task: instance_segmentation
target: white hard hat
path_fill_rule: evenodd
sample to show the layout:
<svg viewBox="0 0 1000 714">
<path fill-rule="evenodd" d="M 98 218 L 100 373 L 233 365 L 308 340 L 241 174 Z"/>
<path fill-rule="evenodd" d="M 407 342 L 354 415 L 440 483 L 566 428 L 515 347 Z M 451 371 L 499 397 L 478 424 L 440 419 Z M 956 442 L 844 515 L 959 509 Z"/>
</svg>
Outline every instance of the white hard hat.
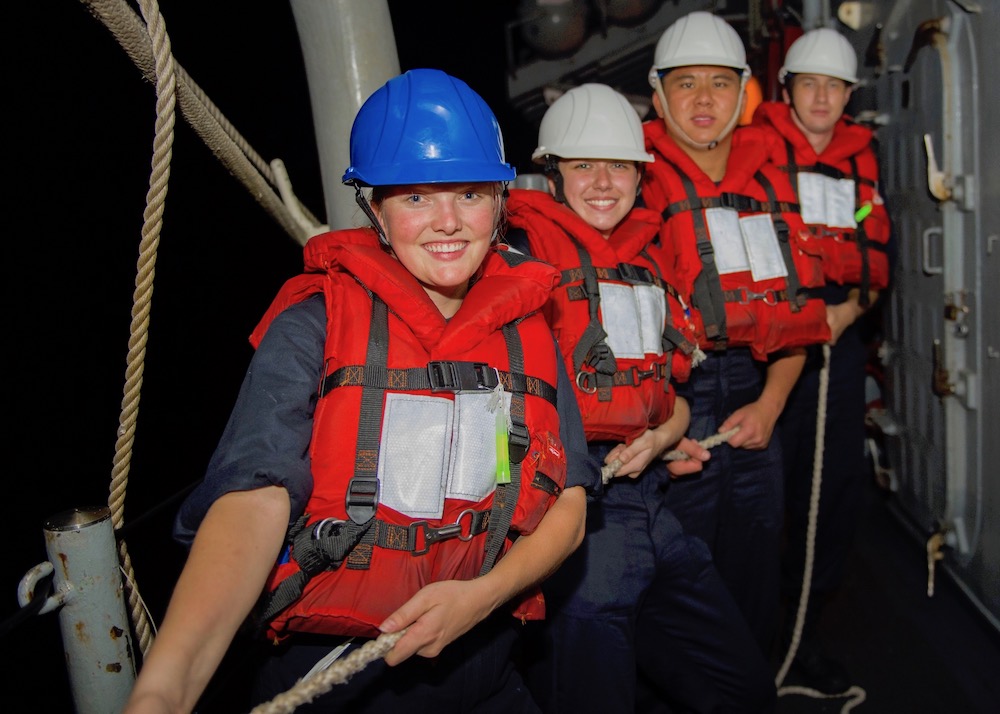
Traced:
<svg viewBox="0 0 1000 714">
<path fill-rule="evenodd" d="M 711 13 L 703 11 L 694 11 L 678 19 L 663 32 L 655 48 L 653 69 L 659 71 L 685 66 L 706 65 L 730 67 L 741 73 L 749 74 L 744 45 L 738 33 L 724 20 Z"/>
<path fill-rule="evenodd" d="M 547 110 L 540 123 L 538 145 L 532 155 L 532 161 L 543 164 L 548 155 L 567 159 L 592 158 L 652 162 L 655 158 L 645 151 L 641 119 L 633 106 L 623 95 L 605 84 L 587 83 L 571 89 L 558 98 Z"/>
<path fill-rule="evenodd" d="M 852 84 L 857 82 L 857 59 L 855 51 L 850 42 L 841 34 L 832 28 L 818 28 L 805 33 L 792 43 L 785 56 L 785 62 L 778 74 L 778 81 L 784 85 L 786 75 L 801 73 L 824 75 L 840 79 Z"/>
</svg>

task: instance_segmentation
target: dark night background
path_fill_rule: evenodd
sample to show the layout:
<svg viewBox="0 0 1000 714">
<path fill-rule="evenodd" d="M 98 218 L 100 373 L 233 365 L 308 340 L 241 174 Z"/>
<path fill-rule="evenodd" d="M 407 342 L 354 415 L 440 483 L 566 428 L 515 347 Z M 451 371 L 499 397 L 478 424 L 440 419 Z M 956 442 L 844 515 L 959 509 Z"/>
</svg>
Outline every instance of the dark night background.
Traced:
<svg viewBox="0 0 1000 714">
<path fill-rule="evenodd" d="M 122 401 L 136 267 L 151 167 L 156 95 L 106 27 L 77 0 L 50 0 L 13 5 L 3 28 L 7 212 L 3 264 L 6 322 L 3 357 L 8 496 L 8 541 L 0 570 L 0 617 L 8 621 L 18 610 L 17 585 L 27 571 L 46 558 L 42 526 L 46 519 L 73 508 L 107 504 Z M 169 537 L 178 496 L 201 477 L 234 400 L 252 351 L 246 339 L 282 282 L 301 268 L 301 249 L 213 156 L 183 119 L 178 106 L 170 178 L 158 250 L 143 381 L 125 505 L 126 539 L 141 594 L 158 624 L 184 555 Z M 323 221 L 325 210 L 304 67 L 290 3 L 184 2 L 165 0 L 159 4 L 175 58 L 260 156 L 284 160 L 299 199 Z M 464 79 L 493 106 L 504 128 L 510 161 L 529 160 L 535 134 L 506 108 L 504 22 L 513 16 L 514 3 L 475 3 L 475 21 L 470 3 L 393 0 L 389 4 L 397 36 L 401 69 L 436 66 Z M 57 616 L 53 613 L 18 624 L 2 638 L 5 660 L 0 710 L 71 711 Z"/>
<path fill-rule="evenodd" d="M 11 5 L 3 27 L 4 160 L 8 227 L 3 234 L 3 286 L 7 315 L 2 345 L 4 389 L 8 532 L 13 538 L 0 551 L 0 646 L 4 655 L 0 711 L 71 712 L 72 705 L 56 613 L 16 622 L 18 583 L 27 571 L 46 559 L 43 522 L 68 509 L 108 504 L 123 391 L 136 269 L 153 149 L 156 93 L 106 28 L 77 0 L 37 0 Z M 252 353 L 247 337 L 283 282 L 301 269 L 301 248 L 224 168 L 183 119 L 178 107 L 170 178 L 158 251 L 141 398 L 127 487 L 124 531 L 141 595 L 158 625 L 185 555 L 169 534 L 179 499 L 201 476 L 224 425 Z M 887 560 L 873 561 L 883 544 L 899 537 L 882 513 L 865 546 L 873 555 L 852 570 L 853 586 L 832 639 L 848 648 L 856 668 L 881 684 L 871 690 L 866 713 L 975 711 L 962 697 L 993 695 L 998 648 L 965 609 L 953 620 L 937 615 L 956 589 L 943 581 L 933 602 L 919 596 L 925 572 L 921 553 L 908 543 Z M 326 219 L 305 71 L 290 3 L 163 0 L 160 6 L 175 58 L 261 157 L 283 159 L 298 197 L 321 221 Z M 528 172 L 537 130 L 507 105 L 505 23 L 514 18 L 517 1 L 389 0 L 401 68 L 438 67 L 464 79 L 491 104 L 504 130 L 509 161 Z M 204 714 L 248 711 L 225 680 L 240 669 L 224 665 Z M 911 600 L 867 600 L 872 585 L 895 587 L 905 579 Z M 927 642 L 964 642 L 961 661 L 928 648 Z"/>
</svg>

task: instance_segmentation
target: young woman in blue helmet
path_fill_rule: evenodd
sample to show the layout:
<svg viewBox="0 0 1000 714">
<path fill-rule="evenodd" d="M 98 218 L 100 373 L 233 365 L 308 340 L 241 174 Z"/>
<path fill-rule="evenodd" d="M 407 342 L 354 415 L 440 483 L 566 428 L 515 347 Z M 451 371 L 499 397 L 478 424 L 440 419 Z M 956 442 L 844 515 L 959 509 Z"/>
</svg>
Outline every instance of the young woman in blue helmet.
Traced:
<svg viewBox="0 0 1000 714">
<path fill-rule="evenodd" d="M 519 619 L 540 618 L 545 613 L 537 586 L 582 541 L 585 497 L 572 454 L 586 451 L 580 420 L 554 339 L 539 311 L 559 277 L 553 268 L 497 246 L 505 189 L 515 172 L 504 160 L 500 129 L 486 103 L 464 83 L 437 70 L 421 69 L 393 78 L 371 96 L 358 113 L 351 135 L 351 165 L 344 175 L 373 227 L 335 231 L 312 238 L 305 249 L 305 272 L 286 282 L 250 339 L 257 348 L 231 417 L 202 483 L 181 508 L 174 535 L 192 548 L 162 625 L 126 708 L 127 713 L 192 711 L 239 629 L 250 622 L 269 642 L 252 699 L 266 702 L 292 687 L 345 642 L 350 649 L 382 634 L 406 631 L 387 655 L 312 702 L 308 711 L 537 711 L 509 658 Z"/>
</svg>

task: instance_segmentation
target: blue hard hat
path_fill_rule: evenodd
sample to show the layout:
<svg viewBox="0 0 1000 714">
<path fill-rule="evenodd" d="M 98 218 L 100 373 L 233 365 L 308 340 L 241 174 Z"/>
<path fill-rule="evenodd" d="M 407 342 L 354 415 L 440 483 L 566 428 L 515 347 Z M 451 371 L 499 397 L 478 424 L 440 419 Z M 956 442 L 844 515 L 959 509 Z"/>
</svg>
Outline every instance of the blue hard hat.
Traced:
<svg viewBox="0 0 1000 714">
<path fill-rule="evenodd" d="M 517 173 L 505 160 L 502 135 L 496 118 L 484 100 L 463 81 L 436 69 L 414 69 L 391 79 L 369 97 L 360 109 L 353 124 L 350 143 L 350 166 L 343 175 L 342 181 L 349 184 L 375 186 L 429 183 L 511 181 Z"/>
</svg>

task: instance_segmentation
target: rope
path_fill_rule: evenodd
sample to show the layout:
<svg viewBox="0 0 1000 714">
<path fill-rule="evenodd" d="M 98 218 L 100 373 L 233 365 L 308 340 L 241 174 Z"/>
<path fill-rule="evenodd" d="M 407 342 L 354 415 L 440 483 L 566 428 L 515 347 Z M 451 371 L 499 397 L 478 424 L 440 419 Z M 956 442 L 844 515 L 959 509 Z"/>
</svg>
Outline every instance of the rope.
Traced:
<svg viewBox="0 0 1000 714">
<path fill-rule="evenodd" d="M 141 0 L 140 4 L 149 32 L 151 47 L 155 48 L 157 105 L 152 165 L 137 266 L 125 383 L 108 501 L 116 531 L 122 527 L 124 520 L 124 502 L 138 412 L 148 330 L 155 264 L 170 171 L 175 121 L 176 81 L 169 40 L 156 0 Z M 152 642 L 150 622 L 138 591 L 126 542 L 119 540 L 119 553 L 125 580 L 131 614 L 141 651 L 146 654 Z"/>
<path fill-rule="evenodd" d="M 250 714 L 286 714 L 295 710 L 298 706 L 311 702 L 317 697 L 331 690 L 333 685 L 346 683 L 351 677 L 375 660 L 384 657 L 407 630 L 394 633 L 380 635 L 377 639 L 368 641 L 341 661 L 335 662 L 328 668 L 297 682 L 291 689 L 277 696 L 268 702 L 258 705 L 252 710 Z"/>
<path fill-rule="evenodd" d="M 697 442 L 703 448 L 709 449 L 726 442 L 738 431 L 739 427 L 736 427 L 725 432 L 713 435 Z M 610 463 L 602 466 L 601 473 L 603 483 L 607 484 L 622 465 L 621 459 L 615 459 Z M 671 461 L 684 460 L 689 458 L 686 452 L 675 449 L 663 455 L 662 459 L 666 461 Z"/>
<path fill-rule="evenodd" d="M 776 686 L 780 688 L 795 656 L 800 643 L 811 589 L 812 572 L 814 561 L 818 511 L 821 488 L 823 455 L 825 444 L 826 413 L 829 378 L 830 345 L 823 344 L 823 364 L 819 376 L 817 416 L 812 481 L 808 519 L 806 547 L 803 580 L 792 638 L 784 661 L 776 678 Z"/>
<path fill-rule="evenodd" d="M 137 265 L 125 378 L 108 501 L 115 530 L 119 535 L 119 553 L 134 628 L 141 652 L 147 653 L 153 638 L 149 617 L 139 593 L 128 548 L 120 533 L 124 523 L 124 503 L 137 420 L 143 374 L 156 260 L 170 170 L 177 104 L 187 121 L 213 153 L 292 237 L 301 244 L 326 228 L 296 199 L 283 163 L 277 158 L 270 165 L 255 152 L 173 57 L 169 37 L 156 0 L 139 0 L 142 18 L 123 0 L 81 0 L 88 11 L 109 29 L 137 67 L 156 88 L 157 98 L 152 164 Z M 268 184 L 279 186 L 281 198 Z"/>
<path fill-rule="evenodd" d="M 826 424 L 827 400 L 829 386 L 830 344 L 823 344 L 823 364 L 819 376 L 819 383 L 814 458 L 803 579 L 792 637 L 789 648 L 775 681 L 779 697 L 791 694 L 799 694 L 817 698 L 830 698 L 851 697 L 841 710 L 841 714 L 845 714 L 865 700 L 866 694 L 862 688 L 853 685 L 841 694 L 825 694 L 812 688 L 796 686 L 781 686 L 796 655 L 804 627 L 811 588 L 812 574 L 815 556 L 815 543 L 821 487 Z"/>
<path fill-rule="evenodd" d="M 303 245 L 309 237 L 327 229 L 293 195 L 283 167 L 275 173 L 269 163 L 259 156 L 179 64 L 171 58 L 171 68 L 177 79 L 176 94 L 183 117 L 222 164 L 245 186 L 248 191 L 294 240 Z M 156 81 L 159 75 L 154 62 L 154 50 L 146 27 L 125 0 L 81 0 L 87 9 L 110 30 L 136 66 L 150 82 Z M 285 203 L 272 186 L 279 186 L 289 203 Z"/>
<path fill-rule="evenodd" d="M 845 697 L 849 698 L 840 710 L 840 714 L 846 714 L 862 703 L 866 700 L 866 692 L 861 688 L 857 686 L 852 686 L 844 692 L 839 694 L 827 694 L 811 688 L 800 686 L 788 686 L 779 689 L 779 696 L 795 694 L 807 696 L 816 699 L 835 699 Z"/>
</svg>

